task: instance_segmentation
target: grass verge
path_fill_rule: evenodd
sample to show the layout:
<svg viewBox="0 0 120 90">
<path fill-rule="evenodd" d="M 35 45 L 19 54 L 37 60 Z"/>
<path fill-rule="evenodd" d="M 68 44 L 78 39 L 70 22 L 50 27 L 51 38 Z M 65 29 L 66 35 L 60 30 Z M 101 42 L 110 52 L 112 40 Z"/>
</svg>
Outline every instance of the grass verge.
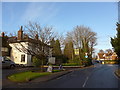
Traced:
<svg viewBox="0 0 120 90">
<path fill-rule="evenodd" d="M 17 73 L 10 76 L 8 76 L 8 79 L 15 82 L 27 82 L 32 80 L 38 77 L 49 75 L 52 73 L 48 72 L 44 72 L 40 73 L 41 72 L 35 72 L 29 71 L 27 72 Z"/>
<path fill-rule="evenodd" d="M 51 71 L 54 73 L 57 72 L 66 71 L 64 69 L 62 70 L 55 70 Z"/>
<path fill-rule="evenodd" d="M 80 64 L 76 63 L 63 63 L 62 66 L 80 66 Z"/>
</svg>

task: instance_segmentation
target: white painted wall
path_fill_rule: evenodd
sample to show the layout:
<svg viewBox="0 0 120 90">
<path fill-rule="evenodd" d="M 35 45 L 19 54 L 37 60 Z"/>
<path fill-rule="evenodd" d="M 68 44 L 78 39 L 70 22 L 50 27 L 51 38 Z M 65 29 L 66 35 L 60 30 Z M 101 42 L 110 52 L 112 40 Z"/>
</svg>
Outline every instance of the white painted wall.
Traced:
<svg viewBox="0 0 120 90">
<path fill-rule="evenodd" d="M 32 60 L 30 59 L 32 59 L 32 55 L 25 54 L 27 53 L 26 49 L 24 51 L 24 48 L 20 45 L 22 44 L 25 48 L 29 48 L 28 47 L 30 48 L 28 49 L 35 50 L 37 49 L 31 46 L 30 46 L 30 42 L 28 46 L 28 42 L 21 42 L 19 43 L 12 43 L 8 44 L 12 47 L 11 54 L 11 60 L 12 60 L 17 64 L 23 64 L 27 66 L 33 66 Z M 48 49 L 47 47 L 45 52 L 50 56 L 48 57 L 52 57 L 52 49 L 50 48 Z M 21 55 L 24 54 L 25 56 L 25 62 L 21 62 Z M 19 49 L 19 50 L 18 51 L 18 49 Z"/>
<path fill-rule="evenodd" d="M 19 43 L 11 43 L 11 44 L 9 44 L 12 47 L 12 50 L 11 50 L 11 60 L 13 60 L 16 64 L 24 64 L 25 66 L 31 66 L 32 65 L 32 62 L 31 62 L 31 55 L 29 55 L 25 53 L 26 51 L 24 50 L 25 52 L 22 52 L 23 51 L 23 47 Z M 21 56 L 23 54 L 25 55 L 25 62 L 21 62 Z M 21 42 L 22 45 L 24 45 L 27 48 L 28 47 L 28 44 L 27 44 L 28 42 Z M 19 48 L 21 51 L 18 50 L 17 48 Z M 17 48 L 16 48 L 17 47 Z"/>
</svg>

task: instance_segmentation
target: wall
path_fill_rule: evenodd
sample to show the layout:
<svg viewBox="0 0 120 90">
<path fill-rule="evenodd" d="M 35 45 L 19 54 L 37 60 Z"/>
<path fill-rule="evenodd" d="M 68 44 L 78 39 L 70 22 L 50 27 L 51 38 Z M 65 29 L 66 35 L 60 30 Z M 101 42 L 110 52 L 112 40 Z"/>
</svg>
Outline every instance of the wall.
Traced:
<svg viewBox="0 0 120 90">
<path fill-rule="evenodd" d="M 11 43 L 11 44 L 9 44 L 13 48 L 11 49 L 11 54 L 10 56 L 12 61 L 13 60 L 16 64 L 23 64 L 27 66 L 31 66 L 32 65 L 32 62 L 31 62 L 31 55 L 26 54 L 26 51 L 24 50 L 25 52 L 23 52 L 23 47 L 21 47 L 21 45 L 19 43 Z M 21 55 L 25 55 L 25 62 L 21 62 Z M 27 48 L 28 46 L 27 42 L 23 42 L 21 44 L 24 45 Z M 17 48 L 19 48 L 17 49 Z M 19 49 L 19 50 L 18 49 Z"/>
</svg>

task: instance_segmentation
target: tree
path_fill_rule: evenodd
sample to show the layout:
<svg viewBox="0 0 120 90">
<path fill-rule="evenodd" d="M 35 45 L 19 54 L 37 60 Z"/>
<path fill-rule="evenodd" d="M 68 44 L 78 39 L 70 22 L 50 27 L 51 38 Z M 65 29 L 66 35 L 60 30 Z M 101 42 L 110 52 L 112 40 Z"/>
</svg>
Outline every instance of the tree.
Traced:
<svg viewBox="0 0 120 90">
<path fill-rule="evenodd" d="M 57 40 L 55 40 L 53 47 L 54 58 L 55 56 L 56 58 L 56 63 L 58 64 L 62 63 L 62 56 L 63 58 L 62 53 L 60 45 L 61 47 L 60 42 L 57 38 Z"/>
<path fill-rule="evenodd" d="M 94 46 L 96 45 L 96 39 L 97 41 L 96 35 L 98 35 L 89 28 L 90 27 L 80 26 L 76 26 L 73 30 L 73 31 L 67 33 L 66 42 L 70 41 L 73 42 L 73 47 L 77 48 L 79 51 L 79 60 L 85 61 L 86 60 L 85 56 L 87 52 L 88 58 L 87 62 L 88 61 L 92 59 L 92 55 L 94 50 Z M 67 43 L 66 46 L 68 46 Z"/>
<path fill-rule="evenodd" d="M 49 43 L 50 45 L 50 41 L 55 37 L 55 33 L 53 31 L 53 27 L 49 26 L 40 27 L 42 26 L 37 22 L 28 22 L 28 25 L 25 25 L 25 30 L 28 32 L 26 33 L 29 37 L 34 39 L 36 36 L 37 35 L 39 36 L 37 36 L 39 40 L 40 41 L 43 43 L 48 45 Z"/>
<path fill-rule="evenodd" d="M 102 50 L 99 50 L 99 53 L 104 53 L 104 50 L 100 49 Z"/>
<path fill-rule="evenodd" d="M 38 59 L 40 63 L 36 63 L 39 64 L 40 64 L 41 68 L 41 70 L 43 70 L 42 67 L 49 54 L 49 52 L 51 48 L 49 45 L 51 40 L 55 37 L 55 35 L 52 30 L 54 29 L 51 27 L 46 26 L 42 27 L 41 26 L 39 23 L 35 22 L 29 22 L 28 24 L 24 26 L 26 28 L 24 28 L 26 32 L 25 34 L 24 32 L 24 36 L 22 40 L 20 40 L 26 43 L 24 44 L 27 44 L 28 47 L 26 47 L 26 45 L 25 45 L 23 45 L 23 43 L 20 42 L 19 45 L 19 46 L 23 48 L 21 49 L 18 48 L 18 44 L 14 44 L 14 47 L 20 51 L 30 55 L 35 56 L 35 64 Z M 21 29 L 22 31 L 22 26 Z"/>
<path fill-rule="evenodd" d="M 57 39 L 55 42 L 55 55 L 61 55 L 62 53 L 59 40 Z"/>
<path fill-rule="evenodd" d="M 73 42 L 69 42 L 65 44 L 64 53 L 64 55 L 70 59 L 73 59 L 74 57 L 74 51 Z"/>
<path fill-rule="evenodd" d="M 110 49 L 106 49 L 106 51 L 105 52 L 109 54 L 112 54 L 112 50 Z"/>
<path fill-rule="evenodd" d="M 119 61 L 120 59 L 120 23 L 117 23 L 116 26 L 117 26 L 116 31 L 117 29 L 117 35 L 113 38 L 111 38 L 111 42 L 112 46 L 114 49 L 114 50 L 118 56 Z"/>
<path fill-rule="evenodd" d="M 79 50 L 80 55 L 80 59 L 85 59 L 85 53 L 87 53 L 88 57 L 91 58 L 92 57 L 92 53 L 94 49 L 92 48 L 96 45 L 96 41 L 97 37 L 96 39 L 96 33 L 92 31 L 91 30 L 89 27 L 81 26 L 76 26 L 73 31 L 73 40 L 75 44 L 76 47 L 79 48 L 80 52 Z"/>
<path fill-rule="evenodd" d="M 52 48 L 52 56 L 55 56 L 55 42 L 54 38 L 50 41 L 50 45 Z"/>
</svg>

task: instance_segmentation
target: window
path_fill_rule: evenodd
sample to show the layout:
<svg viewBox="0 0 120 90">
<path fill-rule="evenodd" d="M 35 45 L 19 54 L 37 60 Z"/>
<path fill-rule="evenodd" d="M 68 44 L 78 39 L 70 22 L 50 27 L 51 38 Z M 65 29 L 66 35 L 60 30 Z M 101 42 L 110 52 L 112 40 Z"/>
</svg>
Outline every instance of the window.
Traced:
<svg viewBox="0 0 120 90">
<path fill-rule="evenodd" d="M 21 55 L 21 62 L 25 62 L 25 55 Z"/>
</svg>

